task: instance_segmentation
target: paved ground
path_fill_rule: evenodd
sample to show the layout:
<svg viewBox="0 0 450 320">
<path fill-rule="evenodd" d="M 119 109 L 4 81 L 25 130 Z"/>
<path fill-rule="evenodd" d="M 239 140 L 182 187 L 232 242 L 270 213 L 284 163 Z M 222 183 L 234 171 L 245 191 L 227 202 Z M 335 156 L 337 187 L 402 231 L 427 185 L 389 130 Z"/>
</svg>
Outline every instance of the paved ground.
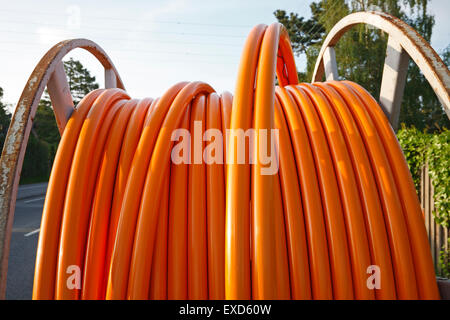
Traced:
<svg viewBox="0 0 450 320">
<path fill-rule="evenodd" d="M 32 291 L 35 257 L 42 211 L 47 184 L 44 183 L 21 186 L 19 188 L 18 197 L 16 205 L 10 249 L 7 283 L 6 299 L 31 299 L 32 295 Z"/>
</svg>

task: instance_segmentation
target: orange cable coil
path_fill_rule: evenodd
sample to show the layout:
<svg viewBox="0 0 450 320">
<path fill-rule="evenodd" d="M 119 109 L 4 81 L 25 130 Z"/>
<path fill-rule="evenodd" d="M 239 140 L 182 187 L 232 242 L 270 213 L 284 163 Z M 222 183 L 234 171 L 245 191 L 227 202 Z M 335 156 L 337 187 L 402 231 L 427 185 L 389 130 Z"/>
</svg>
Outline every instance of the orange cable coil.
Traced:
<svg viewBox="0 0 450 320">
<path fill-rule="evenodd" d="M 226 92 L 219 96 L 208 84 L 197 82 L 175 84 L 159 99 L 132 99 L 121 89 L 99 89 L 88 94 L 75 109 L 63 133 L 53 166 L 45 201 L 37 254 L 33 293 L 33 299 L 438 299 L 439 295 L 420 206 L 408 168 L 394 133 L 376 101 L 359 85 L 344 80 L 299 85 L 289 38 L 284 27 L 277 23 L 268 26 L 260 25 L 253 28 L 245 44 L 238 73 L 235 96 Z M 191 159 L 192 164 L 171 162 L 172 132 L 182 127 L 193 136 L 214 128 L 224 135 L 222 141 L 214 141 L 210 137 L 199 145 L 192 142 L 188 156 L 195 158 L 212 143 L 220 144 L 222 163 L 207 164 L 201 159 Z M 236 163 L 237 144 L 226 145 L 226 129 L 247 131 L 250 127 L 256 130 L 253 150 L 246 149 L 246 160 L 254 155 L 256 163 Z M 278 129 L 278 144 L 270 136 L 267 141 L 268 148 L 277 154 L 279 170 L 274 174 L 262 174 L 265 165 L 258 156 L 260 149 L 260 129 Z M 377 265 L 381 271 L 381 288 L 372 291 L 367 285 L 367 267 Z M 79 266 L 81 273 L 81 287 L 73 289 L 67 285 L 70 266 Z M 275 87 L 275 73 L 280 85 Z"/>
</svg>

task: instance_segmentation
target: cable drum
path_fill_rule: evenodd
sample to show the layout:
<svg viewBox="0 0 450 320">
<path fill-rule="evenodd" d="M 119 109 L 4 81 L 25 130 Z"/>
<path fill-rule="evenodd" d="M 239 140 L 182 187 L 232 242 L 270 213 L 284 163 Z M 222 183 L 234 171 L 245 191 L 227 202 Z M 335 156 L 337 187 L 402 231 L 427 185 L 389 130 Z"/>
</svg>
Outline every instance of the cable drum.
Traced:
<svg viewBox="0 0 450 320">
<path fill-rule="evenodd" d="M 287 32 L 279 23 L 268 26 L 259 25 L 252 29 L 245 44 L 239 68 L 234 98 L 228 91 L 219 95 L 207 84 L 200 82 L 182 82 L 174 85 L 159 98 L 133 99 L 120 89 L 97 89 L 83 98 L 67 123 L 56 154 L 46 195 L 37 254 L 33 293 L 33 299 L 439 299 L 430 251 L 420 206 L 409 170 L 393 131 L 377 102 L 360 85 L 347 81 L 333 81 L 313 84 L 299 83 Z M 244 161 L 239 161 L 240 147 L 244 146 Z M 275 74 L 280 85 L 275 87 Z M 244 139 L 240 145 L 238 132 Z"/>
</svg>

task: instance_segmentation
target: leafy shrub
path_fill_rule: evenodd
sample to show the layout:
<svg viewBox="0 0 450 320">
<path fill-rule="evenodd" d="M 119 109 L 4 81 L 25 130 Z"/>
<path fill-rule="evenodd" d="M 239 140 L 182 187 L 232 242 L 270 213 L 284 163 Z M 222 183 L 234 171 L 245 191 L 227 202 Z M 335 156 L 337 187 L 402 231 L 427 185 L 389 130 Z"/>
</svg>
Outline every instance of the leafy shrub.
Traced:
<svg viewBox="0 0 450 320">
<path fill-rule="evenodd" d="M 436 222 L 447 229 L 450 227 L 450 145 L 450 130 L 444 129 L 439 133 L 430 134 L 419 130 L 413 127 L 409 128 L 403 127 L 398 131 L 397 137 L 403 150 L 417 190 L 420 190 L 420 180 L 421 168 L 427 163 L 429 172 L 434 190 L 434 203 L 435 209 L 433 213 Z M 441 271 L 446 277 L 450 277 L 450 252 L 443 246 L 439 260 Z M 447 248 L 450 247 L 450 237 L 445 241 L 448 242 Z"/>
</svg>

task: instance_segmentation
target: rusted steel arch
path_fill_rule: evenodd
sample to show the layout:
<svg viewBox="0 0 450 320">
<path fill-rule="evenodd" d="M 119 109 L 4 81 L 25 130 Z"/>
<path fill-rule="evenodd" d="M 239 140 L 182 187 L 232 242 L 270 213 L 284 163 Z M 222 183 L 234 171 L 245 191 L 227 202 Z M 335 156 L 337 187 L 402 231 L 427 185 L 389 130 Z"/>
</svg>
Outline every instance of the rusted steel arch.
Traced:
<svg viewBox="0 0 450 320">
<path fill-rule="evenodd" d="M 63 57 L 72 50 L 78 48 L 85 49 L 95 56 L 105 69 L 105 88 L 111 88 L 115 87 L 124 89 L 122 81 L 114 65 L 103 49 L 95 43 L 86 39 L 63 40 L 51 48 L 42 58 L 30 76 L 18 102 L 6 137 L 0 161 L 0 300 L 5 298 L 9 250 L 18 186 L 24 157 L 29 136 L 39 101 L 47 85 L 60 133 L 62 133 L 74 107 L 64 70 L 62 62 Z"/>
<path fill-rule="evenodd" d="M 337 80 L 337 72 L 334 47 L 342 36 L 351 28 L 358 24 L 368 24 L 386 32 L 389 36 L 387 52 L 380 95 L 380 103 L 390 119 L 391 125 L 396 126 L 405 82 L 408 62 L 408 56 L 414 61 L 430 84 L 442 104 L 447 115 L 450 119 L 450 74 L 449 70 L 440 57 L 425 39 L 414 29 L 402 20 L 382 12 L 358 12 L 349 15 L 340 20 L 331 30 L 325 39 L 317 59 L 312 79 L 313 82 L 321 81 L 325 72 L 327 80 Z"/>
</svg>

